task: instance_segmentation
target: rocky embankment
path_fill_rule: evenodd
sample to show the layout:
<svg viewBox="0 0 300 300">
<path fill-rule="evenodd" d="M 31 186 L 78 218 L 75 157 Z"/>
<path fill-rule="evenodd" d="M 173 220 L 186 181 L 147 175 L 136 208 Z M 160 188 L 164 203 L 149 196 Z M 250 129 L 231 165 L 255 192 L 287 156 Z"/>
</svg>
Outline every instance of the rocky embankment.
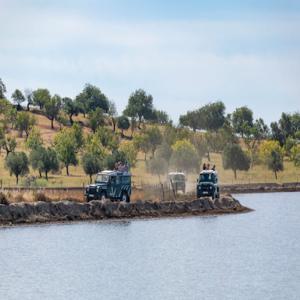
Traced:
<svg viewBox="0 0 300 300">
<path fill-rule="evenodd" d="M 241 193 L 258 193 L 279 192 L 295 192 L 300 191 L 300 182 L 292 182 L 288 183 L 285 183 L 281 184 L 275 183 L 266 183 L 258 184 L 260 183 L 244 184 L 222 185 L 221 186 L 221 191 L 224 193 L 230 193 L 234 194 Z"/>
<path fill-rule="evenodd" d="M 22 203 L 15 203 L 7 205 L 0 204 L 0 225 L 26 224 L 52 222 L 74 221 L 85 220 L 93 220 L 117 218 L 155 217 L 171 216 L 190 215 L 215 214 L 226 213 L 246 212 L 251 210 L 242 205 L 230 195 L 226 195 L 214 201 L 208 198 L 204 198 L 191 201 L 167 202 L 144 202 L 140 201 L 133 203 L 129 203 L 92 201 L 88 203 L 81 203 L 70 201 L 48 202 Z"/>
</svg>

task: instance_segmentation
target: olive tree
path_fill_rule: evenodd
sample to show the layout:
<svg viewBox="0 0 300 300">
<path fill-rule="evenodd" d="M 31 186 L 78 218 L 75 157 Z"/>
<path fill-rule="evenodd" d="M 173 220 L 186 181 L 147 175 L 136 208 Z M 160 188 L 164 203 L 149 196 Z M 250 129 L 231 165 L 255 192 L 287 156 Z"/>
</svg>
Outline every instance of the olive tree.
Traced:
<svg viewBox="0 0 300 300">
<path fill-rule="evenodd" d="M 237 179 L 237 170 L 239 170 L 248 171 L 250 167 L 250 160 L 246 153 L 242 149 L 238 144 L 228 144 L 225 148 L 223 152 L 222 157 L 223 165 L 224 169 L 229 169 L 233 170 L 234 174 L 234 178 Z"/>
<path fill-rule="evenodd" d="M 116 128 L 118 112 L 117 111 L 115 102 L 111 101 L 109 101 L 109 105 L 108 114 L 111 120 L 111 121 L 113 132 L 115 132 Z"/>
<path fill-rule="evenodd" d="M 19 112 L 17 115 L 15 127 L 19 131 L 21 138 L 23 134 L 24 131 L 26 135 L 26 141 L 28 137 L 31 130 L 36 123 L 36 121 L 35 117 L 28 112 Z"/>
<path fill-rule="evenodd" d="M 107 97 L 103 94 L 99 88 L 90 84 L 86 84 L 82 92 L 77 96 L 75 100 L 79 107 L 81 111 L 84 115 L 87 113 L 94 111 L 98 108 L 101 108 L 104 112 L 108 112 L 109 108 L 109 103 Z"/>
<path fill-rule="evenodd" d="M 148 128 L 144 130 L 142 134 L 144 134 L 148 139 L 149 145 L 151 145 L 150 148 L 151 148 L 152 156 L 153 157 L 155 152 L 157 148 L 162 142 L 163 137 L 158 127 L 156 126 L 151 126 L 153 127 L 148 127 Z"/>
<path fill-rule="evenodd" d="M 63 109 L 66 114 L 68 115 L 70 124 L 73 125 L 74 121 L 73 120 L 73 116 L 75 115 L 76 117 L 80 111 L 80 110 L 79 106 L 77 102 L 72 100 L 71 98 L 65 97 L 62 100 L 63 105 L 62 106 Z"/>
<path fill-rule="evenodd" d="M 44 107 L 46 103 L 50 101 L 51 97 L 50 93 L 48 89 L 38 89 L 34 91 L 33 90 L 32 97 L 33 104 L 39 106 L 40 109 L 42 110 Z"/>
<path fill-rule="evenodd" d="M 269 170 L 273 171 L 276 179 L 277 181 L 277 172 L 282 171 L 283 169 L 283 154 L 284 152 L 278 141 L 275 141 L 271 140 L 269 141 L 265 141 L 261 144 L 260 149 L 260 156 L 265 165 L 267 166 Z"/>
<path fill-rule="evenodd" d="M 17 141 L 16 141 L 15 137 L 9 136 L 10 135 L 1 137 L 0 142 L 0 147 L 2 147 L 6 152 L 6 157 L 10 154 L 8 153 L 13 153 L 15 150 L 17 145 Z"/>
<path fill-rule="evenodd" d="M 89 121 L 89 125 L 93 132 L 95 133 L 98 128 L 104 125 L 105 125 L 105 120 L 103 112 L 104 111 L 100 108 L 98 107 L 94 110 L 89 112 L 88 117 Z"/>
<path fill-rule="evenodd" d="M 119 118 L 118 116 L 117 123 L 117 127 L 121 130 L 121 134 L 124 138 L 124 130 L 125 130 L 129 129 L 130 125 L 130 123 L 129 119 L 125 116 L 120 116 Z"/>
<path fill-rule="evenodd" d="M 124 111 L 124 115 L 134 118 L 138 119 L 138 126 L 140 129 L 141 122 L 144 120 L 150 120 L 153 115 L 153 99 L 152 95 L 148 94 L 143 90 L 142 89 L 138 89 L 130 95 L 126 109 Z"/>
<path fill-rule="evenodd" d="M 61 108 L 61 98 L 59 95 L 55 95 L 44 104 L 44 110 L 46 115 L 51 122 L 51 129 L 54 129 L 54 120 L 57 119 L 59 113 Z"/>
<path fill-rule="evenodd" d="M 62 162 L 66 169 L 66 173 L 68 177 L 69 175 L 69 166 L 71 165 L 75 165 L 75 167 L 78 163 L 78 162 L 76 154 L 77 152 L 77 148 L 76 141 L 71 129 L 65 128 L 64 128 L 55 136 L 54 140 L 54 144 L 58 157 L 58 159 Z"/>
<path fill-rule="evenodd" d="M 82 157 L 82 166 L 84 171 L 88 176 L 89 174 L 90 182 L 91 184 L 92 180 L 92 175 L 96 174 L 102 170 L 103 168 L 103 162 L 100 158 L 99 156 L 94 153 L 90 152 L 86 152 Z"/>
<path fill-rule="evenodd" d="M 19 176 L 23 176 L 29 173 L 29 166 L 28 159 L 25 153 L 23 152 L 19 152 L 17 153 L 8 153 L 10 154 L 6 157 L 5 164 L 6 168 L 10 171 L 10 173 L 15 175 L 16 179 L 16 183 L 18 186 Z"/>
<path fill-rule="evenodd" d="M 25 97 L 22 92 L 18 89 L 16 89 L 12 95 L 12 98 L 14 102 L 15 104 L 16 102 L 18 110 L 22 109 L 21 108 L 21 104 L 25 101 Z"/>
</svg>

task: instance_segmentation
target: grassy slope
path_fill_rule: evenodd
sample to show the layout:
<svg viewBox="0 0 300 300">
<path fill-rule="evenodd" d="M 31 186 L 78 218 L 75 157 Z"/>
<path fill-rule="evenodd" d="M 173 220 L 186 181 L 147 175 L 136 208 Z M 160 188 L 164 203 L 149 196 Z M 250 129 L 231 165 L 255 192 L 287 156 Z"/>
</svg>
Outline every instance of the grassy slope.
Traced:
<svg viewBox="0 0 300 300">
<path fill-rule="evenodd" d="M 256 166 L 248 172 L 238 172 L 238 178 L 235 182 L 232 170 L 224 170 L 222 167 L 222 163 L 220 154 L 213 154 L 211 156 L 211 165 L 216 164 L 220 179 L 220 182 L 226 184 L 237 183 L 262 182 L 275 182 L 274 174 L 268 170 L 263 166 Z M 82 186 L 88 183 L 89 179 L 84 173 L 80 165 L 75 167 L 70 167 L 70 172 L 71 176 L 66 176 L 65 169 L 61 170 L 60 174 L 50 174 L 48 183 L 44 180 L 38 180 L 39 185 L 58 186 Z M 133 180 L 136 185 L 140 185 L 142 183 L 158 183 L 158 178 L 146 172 L 145 162 L 141 153 L 138 157 L 138 161 L 135 167 L 132 171 L 133 175 Z M 51 131 L 50 122 L 45 116 L 35 114 L 37 121 L 37 126 L 39 129 L 46 145 L 50 145 L 53 140 L 54 136 L 59 130 L 59 125 L 55 123 L 55 129 Z M 291 162 L 285 160 L 284 164 L 285 170 L 278 174 L 278 182 L 283 182 L 300 181 L 300 170 L 295 168 Z M 0 179 L 2 182 L 3 186 L 15 186 L 15 177 L 11 177 L 8 172 L 4 167 L 5 152 L 2 149 L 0 156 Z M 17 151 L 21 150 L 27 152 L 24 142 L 25 142 L 24 138 L 18 138 L 18 146 Z M 198 174 L 189 174 L 187 177 L 192 187 L 195 182 Z M 37 172 L 31 170 L 30 175 L 38 176 Z M 82 115 L 76 118 L 81 120 L 83 120 Z M 14 135 L 17 136 L 17 132 L 13 132 Z M 85 133 L 89 130 L 85 128 Z M 21 179 L 22 184 L 23 179 Z"/>
</svg>

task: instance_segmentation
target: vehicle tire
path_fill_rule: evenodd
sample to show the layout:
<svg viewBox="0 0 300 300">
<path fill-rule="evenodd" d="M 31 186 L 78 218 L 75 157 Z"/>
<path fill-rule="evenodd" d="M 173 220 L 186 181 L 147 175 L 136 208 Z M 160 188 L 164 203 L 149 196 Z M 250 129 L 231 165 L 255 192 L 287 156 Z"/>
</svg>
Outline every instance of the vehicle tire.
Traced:
<svg viewBox="0 0 300 300">
<path fill-rule="evenodd" d="M 124 202 L 129 203 L 130 201 L 130 199 L 127 193 L 125 192 L 123 192 L 121 196 L 121 201 Z"/>
<path fill-rule="evenodd" d="M 86 202 L 90 202 L 91 200 L 87 195 L 86 198 L 85 196 Z"/>
</svg>

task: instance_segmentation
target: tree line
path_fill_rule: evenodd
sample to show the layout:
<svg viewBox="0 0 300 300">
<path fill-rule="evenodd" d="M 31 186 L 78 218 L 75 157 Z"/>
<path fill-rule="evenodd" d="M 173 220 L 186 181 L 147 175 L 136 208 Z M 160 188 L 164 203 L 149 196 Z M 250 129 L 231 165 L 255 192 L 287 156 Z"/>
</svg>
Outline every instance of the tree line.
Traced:
<svg viewBox="0 0 300 300">
<path fill-rule="evenodd" d="M 188 172 L 198 172 L 202 158 L 209 160 L 212 152 L 222 153 L 223 168 L 232 170 L 236 179 L 238 170 L 248 170 L 257 164 L 264 164 L 273 171 L 276 178 L 278 172 L 283 170 L 283 161 L 285 157 L 294 162 L 295 166 L 300 166 L 300 113 L 289 114 L 283 113 L 279 121 L 267 126 L 262 118 L 254 120 L 252 111 L 246 106 L 238 108 L 231 114 L 226 114 L 225 104 L 220 101 L 210 103 L 180 116 L 178 126 L 174 126 L 171 119 L 166 112 L 155 109 L 152 96 L 141 89 L 136 90 L 129 96 L 128 103 L 122 115 L 118 115 L 115 103 L 107 98 L 98 87 L 87 83 L 83 89 L 74 99 L 52 95 L 47 89 L 27 90 L 23 93 L 18 89 L 13 92 L 11 99 L 14 105 L 6 99 L 6 87 L 0 78 L 0 146 L 6 153 L 5 163 L 11 174 L 15 175 L 18 184 L 19 177 L 29 173 L 29 165 L 48 180 L 49 172 L 58 172 L 63 166 L 68 176 L 70 172 L 69 167 L 81 164 L 85 173 L 90 177 L 105 168 L 113 168 L 116 160 L 135 166 L 138 152 L 144 153 L 147 170 L 159 176 L 164 174 L 171 168 Z M 28 111 L 44 114 L 49 119 L 52 130 L 56 121 L 60 127 L 51 145 L 46 146 L 36 125 L 36 117 Z M 17 141 L 10 133 L 12 129 L 17 130 L 20 136 L 25 138 L 28 155 L 24 152 L 16 152 Z M 87 124 L 73 120 L 79 114 L 83 114 Z M 90 133 L 83 134 L 83 126 L 90 127 Z"/>
</svg>

